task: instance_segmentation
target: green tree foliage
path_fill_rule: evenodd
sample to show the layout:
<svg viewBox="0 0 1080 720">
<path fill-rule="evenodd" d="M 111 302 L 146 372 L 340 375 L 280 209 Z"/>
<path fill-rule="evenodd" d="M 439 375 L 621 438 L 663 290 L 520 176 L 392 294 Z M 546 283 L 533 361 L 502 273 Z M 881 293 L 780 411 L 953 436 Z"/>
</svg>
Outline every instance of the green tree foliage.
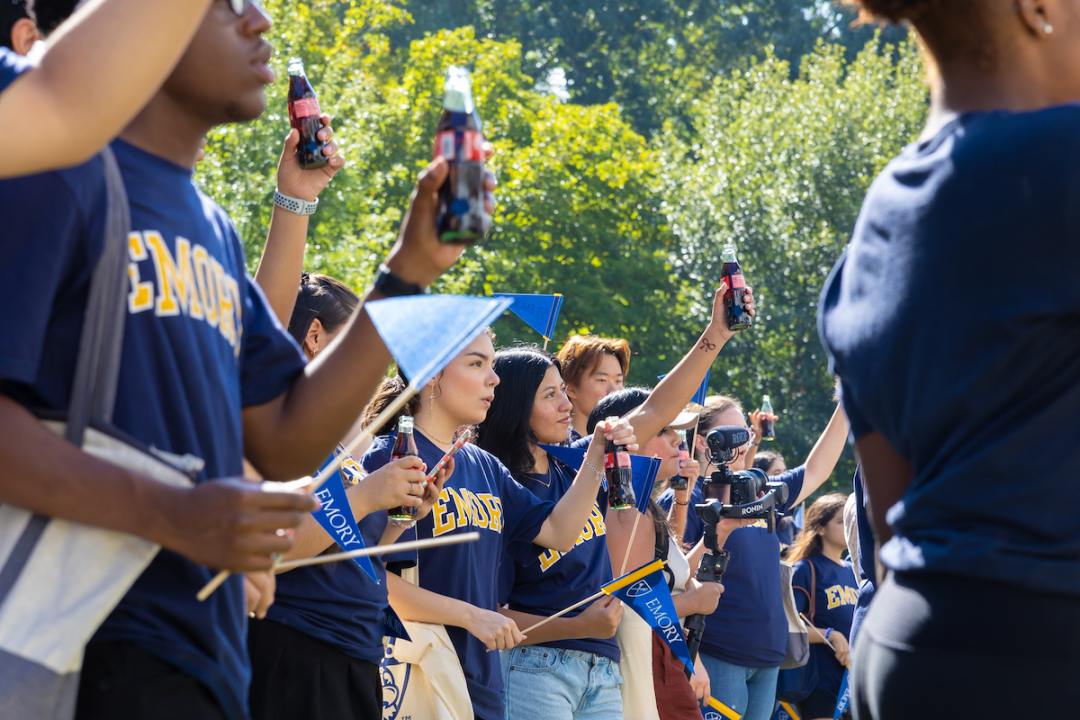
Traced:
<svg viewBox="0 0 1080 720">
<path fill-rule="evenodd" d="M 634 353 L 629 382 L 650 385 L 686 352 L 707 322 L 721 242 L 736 240 L 748 279 L 762 300 L 761 322 L 728 345 L 714 369 L 711 390 L 736 394 L 751 408 L 769 391 L 780 414 L 777 445 L 793 463 L 803 459 L 831 413 L 831 390 L 813 320 L 819 287 L 850 233 L 861 199 L 875 172 L 915 134 L 926 106 L 917 53 L 911 43 L 893 47 L 875 41 L 849 63 L 843 45 L 823 44 L 806 58 L 796 78 L 787 63 L 772 53 L 702 84 L 679 126 L 670 121 L 649 141 L 637 131 L 627 110 L 613 103 L 565 102 L 538 87 L 519 42 L 477 37 L 471 27 L 435 31 L 395 50 L 390 39 L 410 22 L 402 5 L 374 0 L 266 0 L 281 78 L 268 92 L 269 110 L 256 122 L 219 128 L 211 136 L 198 179 L 235 219 L 254 269 L 267 233 L 279 146 L 288 129 L 284 65 L 289 56 L 301 56 L 349 162 L 324 193 L 309 231 L 306 269 L 335 275 L 361 290 L 394 239 L 416 177 L 429 159 L 448 64 L 471 66 L 477 106 L 497 153 L 491 164 L 500 181 L 493 233 L 440 280 L 435 291 L 480 294 L 493 292 L 562 293 L 566 296 L 553 347 L 570 333 L 587 332 L 628 338 Z M 542 340 L 509 313 L 495 324 L 501 345 Z"/>
<path fill-rule="evenodd" d="M 736 69 L 747 69 L 753 57 L 763 57 L 767 48 L 797 71 L 801 57 L 811 52 L 819 39 L 844 45 L 849 60 L 873 37 L 874 28 L 854 26 L 855 13 L 825 0 L 581 0 L 408 0 L 405 6 L 415 21 L 390 32 L 392 43 L 401 46 L 441 29 L 474 26 L 479 35 L 498 40 L 513 40 L 522 44 L 528 71 L 543 80 L 555 67 L 564 71 L 571 100 L 585 105 L 617 101 L 638 131 L 647 135 L 659 129 L 667 118 L 686 122 L 690 104 L 718 77 Z M 895 41 L 902 39 L 907 32 L 896 28 L 887 31 Z"/>
<path fill-rule="evenodd" d="M 673 170 L 663 176 L 664 211 L 681 248 L 677 272 L 691 282 L 712 282 L 720 274 L 720 250 L 723 242 L 735 241 L 742 266 L 764 310 L 755 328 L 721 357 L 725 379 L 717 376 L 712 383 L 748 401 L 758 402 L 762 393 L 770 393 L 779 415 L 777 446 L 792 464 L 804 458 L 831 411 L 832 383 L 817 334 L 815 318 L 818 296 L 827 274 L 848 241 L 869 182 L 917 134 L 925 119 L 927 94 L 916 44 L 912 41 L 881 47 L 876 38 L 848 65 L 839 46 L 821 45 L 804 59 L 798 79 L 792 80 L 786 63 L 771 55 L 750 69 L 719 80 L 699 105 L 694 124 L 696 141 L 687 143 L 671 132 L 664 139 L 665 164 Z"/>
</svg>

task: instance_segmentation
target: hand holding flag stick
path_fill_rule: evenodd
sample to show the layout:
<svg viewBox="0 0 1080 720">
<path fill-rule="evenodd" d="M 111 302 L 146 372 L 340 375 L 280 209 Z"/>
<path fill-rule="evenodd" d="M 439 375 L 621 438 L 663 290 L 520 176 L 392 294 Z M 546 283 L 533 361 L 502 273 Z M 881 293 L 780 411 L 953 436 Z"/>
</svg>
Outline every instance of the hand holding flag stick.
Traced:
<svg viewBox="0 0 1080 720">
<path fill-rule="evenodd" d="M 822 640 L 829 648 L 836 652 L 835 646 L 830 643 L 823 633 L 814 625 L 811 622 L 803 613 L 799 613 L 799 617 L 803 620 L 808 629 L 812 629 Z"/>
</svg>

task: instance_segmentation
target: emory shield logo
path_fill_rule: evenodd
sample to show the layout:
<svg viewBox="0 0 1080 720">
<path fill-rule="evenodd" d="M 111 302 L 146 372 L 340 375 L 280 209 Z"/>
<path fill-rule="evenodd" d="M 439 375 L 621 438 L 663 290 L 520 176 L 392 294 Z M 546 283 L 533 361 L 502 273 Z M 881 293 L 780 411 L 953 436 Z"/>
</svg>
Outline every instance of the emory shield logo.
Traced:
<svg viewBox="0 0 1080 720">
<path fill-rule="evenodd" d="M 647 580 L 641 580 L 628 588 L 626 591 L 626 595 L 631 598 L 636 598 L 648 594 L 652 592 L 652 587 L 648 584 Z"/>
</svg>

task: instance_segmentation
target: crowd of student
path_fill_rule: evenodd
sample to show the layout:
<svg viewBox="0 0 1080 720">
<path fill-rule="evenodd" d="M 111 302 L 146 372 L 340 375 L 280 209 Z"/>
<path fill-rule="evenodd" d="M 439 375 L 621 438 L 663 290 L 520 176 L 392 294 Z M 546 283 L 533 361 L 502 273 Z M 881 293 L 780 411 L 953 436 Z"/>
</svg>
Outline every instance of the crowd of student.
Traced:
<svg viewBox="0 0 1080 720">
<path fill-rule="evenodd" d="M 1040 717 L 1072 704 L 1076 643 L 1077 520 L 1059 467 L 1040 466 L 1037 488 L 1013 504 L 1011 463 L 1003 455 L 1070 424 L 1076 395 L 1075 283 L 1052 283 L 1045 296 L 984 302 L 989 277 L 954 236 L 970 195 L 956 189 L 976 185 L 1002 210 L 1018 192 L 1026 202 L 1013 215 L 982 220 L 983 257 L 1005 258 L 1014 239 L 1036 226 L 1058 273 L 1076 270 L 1066 189 L 1073 168 L 1032 161 L 1046 156 L 1040 141 L 1074 144 L 1075 108 L 1044 108 L 1080 96 L 1080 83 L 1037 68 L 1079 67 L 1080 12 L 1067 1 L 988 2 L 981 10 L 963 0 L 860 3 L 889 20 L 911 19 L 943 73 L 972 92 L 936 95 L 926 136 L 894 161 L 872 188 L 847 255 L 837 265 L 822 297 L 822 336 L 842 383 L 838 407 L 805 462 L 789 469 L 776 453 L 759 452 L 762 413 L 747 414 L 736 397 L 710 395 L 702 407 L 689 403 L 709 368 L 735 333 L 726 328 L 722 288 L 714 295 L 713 320 L 655 389 L 625 386 L 632 362 L 626 340 L 571 336 L 555 356 L 537 347 L 498 348 L 490 331 L 478 336 L 382 428 L 373 420 L 406 389 L 407 378 L 386 374 L 392 358 L 363 308 L 365 301 L 421 293 L 463 253 L 435 237 L 437 194 L 447 163 L 435 159 L 420 175 L 397 241 L 363 299 L 334 278 L 302 272 L 308 218 L 276 205 L 263 256 L 253 279 L 231 219 L 193 180 L 193 168 L 212 127 L 258 118 L 272 80 L 269 19 L 253 0 L 12 0 L 3 4 L 3 49 L 0 49 L 0 502 L 39 516 L 137 535 L 163 547 L 87 644 L 76 695 L 51 707 L 33 692 L 0 685 L 6 717 L 124 718 L 378 718 L 395 710 L 385 639 L 404 623 L 455 657 L 465 688 L 463 716 L 696 720 L 712 697 L 746 720 L 768 720 L 775 711 L 790 640 L 781 560 L 793 563 L 792 598 L 808 623 L 815 678 L 798 700 L 804 719 L 832 718 L 850 664 L 855 717 L 1012 717 L 1034 703 Z M 157 482 L 139 472 L 93 457 L 41 422 L 70 407 L 96 259 L 103 254 L 116 188 L 107 180 L 115 162 L 128 198 L 130 284 L 110 433 L 182 468 L 197 481 L 189 488 Z M 718 542 L 732 555 L 721 585 L 692 578 L 703 551 L 704 526 L 694 509 L 713 470 L 705 438 L 721 424 L 752 429 L 750 442 L 739 448 L 731 470 L 756 466 L 789 488 L 788 512 L 817 492 L 832 473 L 851 430 L 863 462 L 852 495 L 824 494 L 807 511 L 797 536 L 788 520 L 771 534 L 764 521 L 722 520 Z M 274 572 L 275 557 L 303 559 L 338 549 L 312 514 L 316 501 L 304 492 L 270 492 L 237 478 L 294 479 L 312 475 L 329 457 L 343 461 L 340 481 L 367 546 L 478 531 L 479 541 L 373 557 L 368 571 L 352 561 Z M 596 593 L 619 573 L 662 558 L 678 616 L 707 616 L 694 673 L 633 613 L 608 596 L 528 632 L 521 631 Z M 685 490 L 659 484 L 644 513 L 610 508 L 602 483 L 606 442 L 661 460 L 659 478 L 688 476 Z M 296 132 L 285 139 L 277 191 L 313 203 L 343 165 L 327 116 L 322 136 L 331 162 L 304 173 L 296 161 Z M 944 291 L 973 321 L 960 341 L 919 314 Z M 995 631 L 992 645 L 982 632 L 1021 604 L 1058 631 L 1036 642 L 1008 625 Z M 1026 101 L 974 46 L 1018 53 Z M 951 689 L 958 678 L 1002 679 L 992 700 L 962 697 Z M 414 424 L 417 457 L 390 458 L 402 416 Z M 468 428 L 474 437 L 429 484 L 424 475 Z M 236 572 L 206 603 L 195 599 L 215 568 Z M 586 451 L 575 471 L 542 447 L 565 444 Z M 365 427 L 375 439 L 356 458 L 338 444 Z M 418 507 L 412 529 L 388 523 L 387 508 Z M 695 427 L 690 461 L 680 460 L 678 430 Z M 1003 155 L 1016 137 L 1038 138 L 1033 147 Z M 879 589 L 875 545 L 892 573 Z M 1046 461 L 1066 465 L 1076 449 L 1063 446 Z M 1055 698 L 1017 691 L 1053 683 Z M 994 172 L 982 172 L 982 157 L 1002 158 Z M 12 588 L 0 572 L 0 603 Z M 988 177 L 1024 178 L 1020 188 Z M 941 276 L 964 265 L 971 277 Z"/>
</svg>

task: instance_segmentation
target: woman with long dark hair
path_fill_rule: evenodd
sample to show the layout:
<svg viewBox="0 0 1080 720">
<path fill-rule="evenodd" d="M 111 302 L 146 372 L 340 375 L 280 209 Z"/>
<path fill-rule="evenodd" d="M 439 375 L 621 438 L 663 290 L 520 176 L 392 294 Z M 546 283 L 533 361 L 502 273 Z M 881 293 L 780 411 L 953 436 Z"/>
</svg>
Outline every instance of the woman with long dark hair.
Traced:
<svg viewBox="0 0 1080 720">
<path fill-rule="evenodd" d="M 302 716 L 311 720 L 361 720 L 382 715 L 382 682 L 379 668 L 387 626 L 395 624 L 387 598 L 385 565 L 378 555 L 363 563 L 351 561 L 301 567 L 276 575 L 276 598 L 263 617 L 252 619 L 248 627 L 248 649 L 252 664 L 250 703 L 253 720 L 289 720 Z M 425 491 L 420 488 L 424 477 L 424 463 L 417 457 L 402 458 L 368 475 L 340 446 L 335 454 L 343 454 L 341 471 L 326 482 L 341 482 L 362 542 L 367 546 L 396 541 L 402 530 L 387 523 L 387 509 L 404 505 L 419 506 L 418 516 L 426 516 L 453 466 L 448 466 Z M 316 358 L 345 327 L 360 299 L 342 282 L 325 275 L 303 273 L 288 323 L 289 332 L 310 360 Z M 309 514 L 297 529 L 293 549 L 284 558 L 289 560 L 342 551 L 337 541 Z M 264 257 L 277 262 L 282 247 L 269 241 Z M 270 286 L 270 296 L 283 296 L 279 288 Z M 262 274 L 264 284 L 272 275 Z M 319 494 L 325 504 L 329 496 Z"/>
<path fill-rule="evenodd" d="M 834 717 L 844 672 L 850 660 L 848 641 L 853 615 L 859 592 L 851 561 L 841 559 L 846 548 L 843 513 L 847 497 L 838 493 L 830 493 L 819 498 L 806 510 L 802 534 L 789 549 L 787 560 L 794 564 L 793 586 L 797 608 L 818 630 L 811 629 L 808 635 L 819 681 L 809 696 L 799 703 L 801 716 L 807 720 L 828 720 Z"/>
<path fill-rule="evenodd" d="M 841 382 L 884 564 L 891 572 L 878 589 L 858 636 L 853 664 L 855 709 L 860 719 L 1073 716 L 1080 701 L 1080 624 L 1080 484 L 1075 481 L 1080 449 L 1075 441 L 1080 391 L 1080 248 L 1076 241 L 1077 176 L 1075 155 L 1080 127 L 1080 2 L 1068 0 L 863 0 L 854 4 L 877 18 L 914 25 L 930 69 L 930 108 L 923 133 L 885 167 L 868 191 L 844 257 L 835 265 L 819 302 L 820 333 Z M 1040 453 L 1028 453 L 1020 471 L 1016 454 L 1038 447 Z"/>
<path fill-rule="evenodd" d="M 501 652 L 507 718 L 544 717 L 553 720 L 622 720 L 623 712 L 618 665 L 621 654 L 613 638 L 624 610 L 618 599 L 605 597 L 530 632 L 525 644 Z M 501 460 L 518 482 L 543 501 L 558 502 L 573 485 L 576 473 L 542 449 L 541 444 L 557 444 L 566 439 L 572 407 L 557 358 L 537 347 L 528 347 L 499 351 L 493 367 L 501 379 L 486 419 L 477 427 L 479 446 Z M 525 557 L 502 563 L 499 600 L 508 606 L 501 612 L 524 628 L 598 593 L 602 585 L 613 579 L 606 541 L 607 491 L 600 487 L 588 519 L 571 551 L 560 552 L 533 545 Z"/>
<path fill-rule="evenodd" d="M 499 656 L 489 650 L 510 650 L 524 639 L 514 621 L 498 612 L 497 571 L 505 556 L 526 560 L 535 545 L 565 553 L 572 551 L 593 510 L 603 472 L 604 444 L 608 438 L 637 448 L 628 422 L 603 424 L 587 454 L 587 460 L 561 499 L 546 502 L 521 486 L 499 460 L 476 445 L 466 444 L 458 454 L 454 473 L 440 493 L 431 514 L 415 524 L 415 537 L 422 539 L 478 530 L 481 537 L 478 542 L 434 548 L 393 558 L 397 566 L 418 565 L 416 586 L 393 574 L 387 576 L 391 604 L 403 619 L 445 625 L 463 670 L 476 717 L 485 720 L 500 720 L 504 717 L 503 682 Z M 484 422 L 500 379 L 494 369 L 494 349 L 491 337 L 483 333 L 431 381 L 402 413 L 414 417 L 416 442 L 421 459 L 432 467 L 452 445 L 459 428 Z M 388 463 L 395 438 L 394 433 L 379 436 L 362 461 L 365 468 L 372 471 Z M 402 378 L 389 379 L 365 412 L 369 422 L 406 388 Z"/>
</svg>

